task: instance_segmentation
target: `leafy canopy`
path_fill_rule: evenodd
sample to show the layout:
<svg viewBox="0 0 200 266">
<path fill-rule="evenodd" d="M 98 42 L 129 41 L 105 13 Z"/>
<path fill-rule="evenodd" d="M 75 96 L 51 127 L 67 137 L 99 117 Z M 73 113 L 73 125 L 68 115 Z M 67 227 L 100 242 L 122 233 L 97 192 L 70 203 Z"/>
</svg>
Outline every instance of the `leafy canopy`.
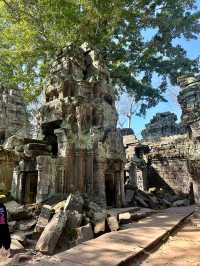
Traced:
<svg viewBox="0 0 200 266">
<path fill-rule="evenodd" d="M 18 85 L 24 88 L 26 98 L 31 101 L 40 93 L 42 85 L 45 81 L 44 77 L 48 72 L 49 63 L 57 50 L 63 48 L 68 42 L 73 42 L 79 45 L 86 42 L 101 52 L 109 67 L 117 93 L 126 92 L 131 95 L 138 101 L 142 101 L 141 112 L 144 113 L 146 109 L 157 104 L 161 100 L 163 100 L 162 94 L 167 88 L 168 78 L 172 84 L 176 84 L 176 78 L 180 75 L 198 71 L 198 58 L 193 60 L 188 58 L 185 50 L 179 45 L 175 45 L 174 40 L 183 37 L 188 40 L 197 38 L 200 31 L 199 17 L 200 13 L 195 6 L 195 0 L 113 0 L 109 1 L 105 0 L 0 0 L 0 56 L 1 60 L 0 67 L 0 82 L 11 86 Z M 161 82 L 157 88 L 153 87 L 152 82 L 155 75 L 159 77 Z M 144 38 L 145 32 L 152 33 L 151 38 Z"/>
</svg>

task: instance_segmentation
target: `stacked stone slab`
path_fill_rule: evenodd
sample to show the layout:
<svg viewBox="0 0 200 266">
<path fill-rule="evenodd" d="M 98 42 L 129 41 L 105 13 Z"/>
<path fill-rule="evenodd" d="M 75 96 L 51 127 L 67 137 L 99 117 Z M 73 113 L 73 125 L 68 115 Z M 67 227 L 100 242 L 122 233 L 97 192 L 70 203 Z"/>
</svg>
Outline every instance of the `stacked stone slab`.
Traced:
<svg viewBox="0 0 200 266">
<path fill-rule="evenodd" d="M 25 161 L 15 169 L 15 178 L 14 190 L 20 190 L 20 195 L 29 193 L 30 185 L 25 185 L 21 189 L 19 183 L 26 182 L 27 168 L 35 166 L 34 171 L 37 172 L 36 202 L 41 202 L 45 200 L 50 196 L 59 193 L 66 193 L 78 191 L 85 192 L 101 205 L 122 206 L 124 199 L 124 186 L 123 167 L 125 158 L 121 133 L 116 127 L 117 123 L 117 114 L 115 106 L 115 99 L 113 93 L 113 89 L 110 83 L 109 73 L 103 61 L 98 54 L 85 47 L 80 48 L 73 45 L 70 45 L 57 54 L 57 56 L 51 67 L 49 76 L 47 78 L 47 85 L 45 89 L 45 102 L 39 110 L 38 121 L 40 132 L 41 145 L 47 145 L 43 147 L 47 152 L 45 155 L 37 143 L 31 146 L 31 139 L 29 144 L 24 145 L 22 153 L 27 155 L 21 160 Z M 32 152 L 33 148 L 38 151 L 36 155 Z M 28 164 L 28 160 L 35 162 Z M 24 173 L 25 177 L 21 178 Z M 33 155 L 28 158 L 31 153 Z"/>
<path fill-rule="evenodd" d="M 179 124 L 176 123 L 177 119 L 177 116 L 173 113 L 169 112 L 165 112 L 163 113 L 158 113 L 151 119 L 150 123 L 146 125 L 146 128 L 142 131 L 142 135 L 144 140 L 157 140 L 162 137 L 166 137 L 181 134 L 185 133 L 183 132 L 185 131 L 183 126 Z"/>
<path fill-rule="evenodd" d="M 11 136 L 15 134 L 17 135 L 21 134 L 21 135 L 25 136 L 29 134 L 29 125 L 27 113 L 24 101 L 23 100 L 22 94 L 20 90 L 18 89 L 11 89 L 0 86 L 0 144 L 3 144 L 6 139 Z"/>
<path fill-rule="evenodd" d="M 182 108 L 182 120 L 184 124 L 188 129 L 188 133 L 194 138 L 199 137 L 200 135 L 200 76 L 193 77 L 183 76 L 178 79 L 178 81 L 182 90 L 181 91 L 178 97 L 179 102 Z"/>
</svg>

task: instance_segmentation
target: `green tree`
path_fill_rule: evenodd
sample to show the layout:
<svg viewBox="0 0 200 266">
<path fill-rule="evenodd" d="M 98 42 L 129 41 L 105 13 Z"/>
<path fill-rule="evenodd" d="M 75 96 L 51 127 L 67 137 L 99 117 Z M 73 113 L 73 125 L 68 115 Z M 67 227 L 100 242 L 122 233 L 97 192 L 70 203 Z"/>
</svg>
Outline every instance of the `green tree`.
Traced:
<svg viewBox="0 0 200 266">
<path fill-rule="evenodd" d="M 199 22 L 200 14 L 195 5 L 195 0 L 115 0 L 111 1 L 103 0 L 0 0 L 0 56 L 1 60 L 0 69 L 0 82 L 5 84 L 18 85 L 23 88 L 27 99 L 31 101 L 40 93 L 42 85 L 45 81 L 45 77 L 48 72 L 48 66 L 56 51 L 63 48 L 68 42 L 73 42 L 79 45 L 86 41 L 93 48 L 98 49 L 103 56 L 111 72 L 111 76 L 118 95 L 124 91 L 134 97 L 135 101 L 142 101 L 141 113 L 145 113 L 146 108 L 156 105 L 160 100 L 164 100 L 161 94 L 167 89 L 168 79 L 174 86 L 177 76 L 198 71 L 199 65 L 198 58 L 193 60 L 188 58 L 185 50 L 179 45 L 174 44 L 175 39 L 183 37 L 188 40 L 197 38 L 200 31 L 200 26 Z M 153 87 L 152 80 L 154 75 L 158 76 L 161 81 L 158 87 Z M 144 37 L 144 33 L 151 31 L 152 36 L 148 41 Z"/>
</svg>

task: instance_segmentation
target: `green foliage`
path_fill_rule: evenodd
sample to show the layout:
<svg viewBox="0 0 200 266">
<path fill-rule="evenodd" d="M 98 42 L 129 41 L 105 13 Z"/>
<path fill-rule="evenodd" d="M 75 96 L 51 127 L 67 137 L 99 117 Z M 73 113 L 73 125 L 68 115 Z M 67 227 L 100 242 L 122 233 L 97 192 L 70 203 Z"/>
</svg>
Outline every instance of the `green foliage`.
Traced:
<svg viewBox="0 0 200 266">
<path fill-rule="evenodd" d="M 197 38 L 200 31 L 200 26 L 199 22 L 200 12 L 195 10 L 195 0 L 117 0 L 113 1 L 101 0 L 0 0 L 0 56 L 1 60 L 0 69 L 0 82 L 5 84 L 18 85 L 24 88 L 25 96 L 28 101 L 32 101 L 39 95 L 48 70 L 49 63 L 56 51 L 64 47 L 70 42 L 74 42 L 79 45 L 86 42 L 101 52 L 109 67 L 117 93 L 127 92 L 138 100 L 144 101 L 140 112 L 144 113 L 146 109 L 157 104 L 163 98 L 161 94 L 167 89 L 167 78 L 174 84 L 178 75 L 185 74 L 198 71 L 198 59 L 192 60 L 188 58 L 185 50 L 179 45 L 174 45 L 174 40 L 183 37 L 189 40 Z M 155 89 L 152 85 L 152 79 L 155 74 L 161 78 L 160 86 Z M 153 36 L 148 41 L 143 37 L 143 33 L 150 30 Z"/>
</svg>

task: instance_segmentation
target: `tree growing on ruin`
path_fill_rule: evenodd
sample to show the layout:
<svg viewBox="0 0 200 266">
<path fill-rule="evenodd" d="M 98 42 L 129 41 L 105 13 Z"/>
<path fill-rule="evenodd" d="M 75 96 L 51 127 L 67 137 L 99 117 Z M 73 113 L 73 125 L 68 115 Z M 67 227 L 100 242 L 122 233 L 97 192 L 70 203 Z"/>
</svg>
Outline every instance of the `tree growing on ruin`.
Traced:
<svg viewBox="0 0 200 266">
<path fill-rule="evenodd" d="M 200 31 L 199 17 L 200 13 L 195 5 L 196 0 L 117 0 L 113 1 L 101 0 L 49 0 L 1 0 L 0 5 L 0 56 L 1 60 L 0 69 L 0 82 L 19 86 L 23 88 L 26 97 L 30 102 L 39 94 L 51 60 L 56 51 L 63 48 L 68 42 L 73 42 L 79 45 L 86 41 L 92 47 L 99 50 L 106 62 L 111 72 L 111 76 L 116 89 L 116 94 L 119 95 L 124 92 L 134 96 L 136 102 L 142 101 L 140 112 L 144 114 L 146 109 L 156 105 L 159 101 L 164 100 L 162 94 L 167 89 L 167 78 L 175 85 L 177 76 L 198 71 L 199 67 L 199 60 L 188 58 L 185 50 L 174 41 L 183 37 L 188 40 L 197 38 Z M 160 77 L 161 83 L 156 87 L 151 84 L 154 74 Z M 143 37 L 148 33 L 148 38 Z"/>
</svg>

